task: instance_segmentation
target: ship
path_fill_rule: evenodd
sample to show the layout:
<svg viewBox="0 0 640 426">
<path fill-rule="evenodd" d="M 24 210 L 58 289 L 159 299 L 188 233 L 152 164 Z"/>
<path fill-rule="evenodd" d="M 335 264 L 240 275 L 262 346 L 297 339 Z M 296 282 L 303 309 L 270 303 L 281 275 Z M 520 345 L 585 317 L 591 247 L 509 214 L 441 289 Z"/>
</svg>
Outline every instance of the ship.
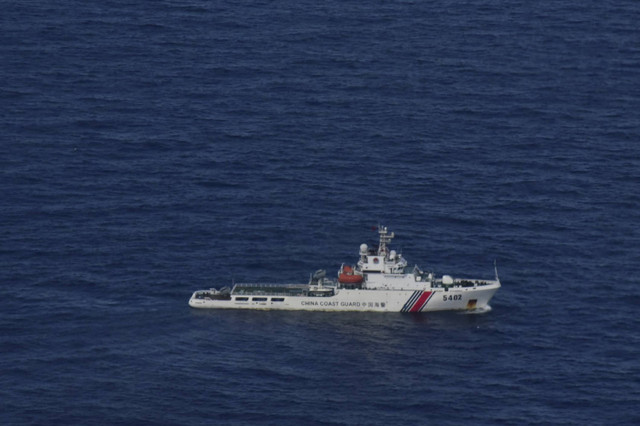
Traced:
<svg viewBox="0 0 640 426">
<path fill-rule="evenodd" d="M 336 278 L 327 278 L 325 270 L 316 270 L 306 284 L 273 284 L 239 283 L 228 286 L 195 291 L 188 302 L 192 308 L 282 310 L 399 312 L 414 313 L 437 311 L 466 311 L 485 312 L 491 310 L 489 302 L 501 285 L 496 266 L 494 261 L 495 278 L 489 279 L 455 278 L 450 275 L 437 276 L 432 272 L 424 271 L 416 265 L 411 269 L 403 255 L 388 247 L 396 235 L 383 226 L 378 226 L 379 242 L 377 247 L 369 247 L 366 243 L 359 246 L 359 258 L 356 264 L 341 264 Z"/>
</svg>

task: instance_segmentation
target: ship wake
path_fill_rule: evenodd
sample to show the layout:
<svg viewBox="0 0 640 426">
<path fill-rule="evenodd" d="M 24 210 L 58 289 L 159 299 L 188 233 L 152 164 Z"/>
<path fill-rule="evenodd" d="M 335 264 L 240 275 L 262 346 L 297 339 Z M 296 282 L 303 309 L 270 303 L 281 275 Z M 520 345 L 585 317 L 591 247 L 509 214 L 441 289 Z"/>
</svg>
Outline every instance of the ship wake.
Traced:
<svg viewBox="0 0 640 426">
<path fill-rule="evenodd" d="M 485 314 L 491 311 L 492 309 L 490 305 L 486 305 L 486 306 L 473 309 L 460 312 L 462 313 L 460 314 L 469 315 Z"/>
</svg>

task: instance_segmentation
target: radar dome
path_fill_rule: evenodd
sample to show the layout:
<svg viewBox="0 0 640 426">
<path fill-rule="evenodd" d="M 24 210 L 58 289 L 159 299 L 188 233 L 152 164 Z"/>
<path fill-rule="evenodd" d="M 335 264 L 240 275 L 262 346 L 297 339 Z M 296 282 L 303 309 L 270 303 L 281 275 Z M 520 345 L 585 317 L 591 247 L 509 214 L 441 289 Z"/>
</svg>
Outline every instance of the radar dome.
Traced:
<svg viewBox="0 0 640 426">
<path fill-rule="evenodd" d="M 364 243 L 360 245 L 360 253 L 362 254 L 366 254 L 368 249 L 368 248 L 367 244 L 364 244 Z"/>
</svg>

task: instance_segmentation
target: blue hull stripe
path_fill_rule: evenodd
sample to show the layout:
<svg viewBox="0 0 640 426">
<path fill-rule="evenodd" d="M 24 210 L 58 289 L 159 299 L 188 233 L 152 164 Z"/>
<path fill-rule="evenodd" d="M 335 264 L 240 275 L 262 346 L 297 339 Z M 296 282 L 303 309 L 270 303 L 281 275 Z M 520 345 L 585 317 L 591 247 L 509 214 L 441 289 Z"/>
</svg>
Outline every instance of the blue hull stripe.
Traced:
<svg viewBox="0 0 640 426">
<path fill-rule="evenodd" d="M 401 311 L 402 312 L 407 312 L 413 305 L 417 300 L 421 294 L 423 292 L 421 291 L 415 291 L 403 307 Z"/>
<path fill-rule="evenodd" d="M 422 312 L 422 311 L 427 305 L 430 300 L 433 296 L 435 292 L 432 292 L 424 303 L 422 307 L 420 308 L 420 312 Z"/>
</svg>

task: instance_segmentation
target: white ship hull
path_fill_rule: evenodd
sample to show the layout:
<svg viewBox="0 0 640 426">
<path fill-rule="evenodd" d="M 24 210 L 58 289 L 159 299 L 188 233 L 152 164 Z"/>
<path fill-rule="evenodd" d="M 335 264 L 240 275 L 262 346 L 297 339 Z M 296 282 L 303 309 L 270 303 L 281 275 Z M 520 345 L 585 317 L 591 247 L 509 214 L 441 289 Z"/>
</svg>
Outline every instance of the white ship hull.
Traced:
<svg viewBox="0 0 640 426">
<path fill-rule="evenodd" d="M 455 279 L 448 275 L 438 278 L 432 273 L 422 271 L 417 265 L 407 273 L 408 263 L 401 254 L 387 248 L 394 235 L 381 226 L 378 248 L 369 248 L 365 243 L 360 246 L 358 263 L 353 266 L 343 264 L 339 271 L 337 280 L 327 280 L 325 271 L 319 270 L 312 276 L 308 284 L 286 285 L 237 284 L 232 288 L 202 290 L 194 292 L 188 304 L 194 308 L 330 311 L 419 312 L 484 309 L 501 285 L 496 271 L 495 280 L 471 279 Z"/>
<path fill-rule="evenodd" d="M 491 298 L 501 285 L 498 281 L 490 281 L 481 286 L 473 287 L 433 288 L 418 290 L 379 290 L 357 289 L 336 289 L 333 296 L 300 296 L 260 295 L 256 294 L 248 295 L 231 294 L 228 300 L 217 300 L 205 297 L 198 297 L 198 292 L 194 293 L 189 302 L 190 307 L 196 308 L 283 310 L 325 311 L 364 311 L 387 312 L 424 312 L 450 310 L 469 310 L 486 308 Z"/>
</svg>

